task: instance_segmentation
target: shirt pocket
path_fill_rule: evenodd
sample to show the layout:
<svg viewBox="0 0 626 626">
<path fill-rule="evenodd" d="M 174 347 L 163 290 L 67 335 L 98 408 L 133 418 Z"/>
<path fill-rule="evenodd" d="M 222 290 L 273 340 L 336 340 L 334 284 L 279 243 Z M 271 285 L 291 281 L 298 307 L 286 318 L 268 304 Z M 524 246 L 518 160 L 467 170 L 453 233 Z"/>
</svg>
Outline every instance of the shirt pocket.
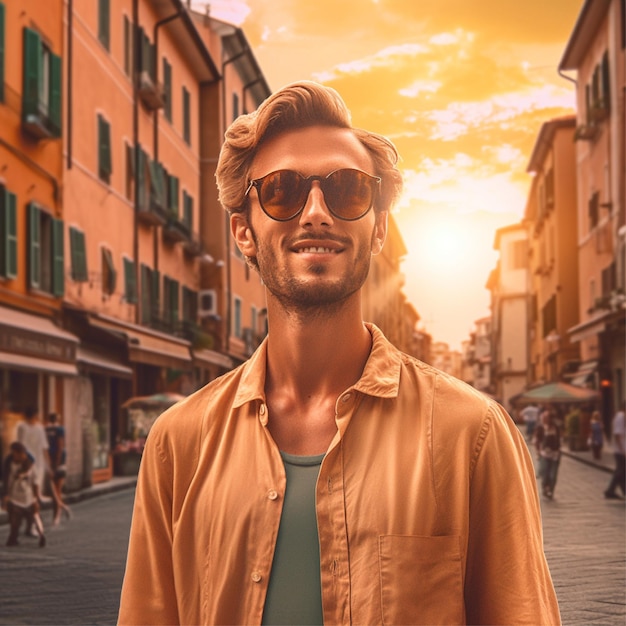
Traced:
<svg viewBox="0 0 626 626">
<path fill-rule="evenodd" d="M 430 537 L 416 536 L 384 535 L 379 537 L 379 562 L 383 624 L 405 625 L 422 624 L 462 624 L 465 620 L 460 543 L 459 536 L 442 536 Z"/>
</svg>

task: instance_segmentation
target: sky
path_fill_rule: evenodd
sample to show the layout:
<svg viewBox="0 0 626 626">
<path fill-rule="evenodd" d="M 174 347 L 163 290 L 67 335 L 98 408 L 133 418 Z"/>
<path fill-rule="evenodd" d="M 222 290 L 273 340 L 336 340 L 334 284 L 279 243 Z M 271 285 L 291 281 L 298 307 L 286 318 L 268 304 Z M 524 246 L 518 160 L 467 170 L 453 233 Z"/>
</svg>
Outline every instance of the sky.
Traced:
<svg viewBox="0 0 626 626">
<path fill-rule="evenodd" d="M 394 213 L 408 251 L 401 268 L 405 275 L 404 293 L 420 315 L 419 327 L 457 350 L 474 329 L 474 321 L 488 315 L 490 294 L 484 286 L 499 257 L 493 247 L 495 229 L 521 221 L 531 178 L 525 171 L 542 122 L 574 111 L 574 85 L 556 72 L 584 0 L 317 0 L 213 0 L 210 14 L 241 26 L 272 91 L 300 79 L 312 79 L 337 89 L 351 110 L 353 125 L 386 135 L 397 146 L 406 189 Z"/>
</svg>

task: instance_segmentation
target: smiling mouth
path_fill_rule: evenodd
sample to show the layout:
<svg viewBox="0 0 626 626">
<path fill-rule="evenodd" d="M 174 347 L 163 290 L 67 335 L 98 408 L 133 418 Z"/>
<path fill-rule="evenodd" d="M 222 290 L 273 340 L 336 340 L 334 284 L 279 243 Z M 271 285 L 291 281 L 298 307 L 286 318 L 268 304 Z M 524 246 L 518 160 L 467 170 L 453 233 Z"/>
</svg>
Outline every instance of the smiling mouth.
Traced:
<svg viewBox="0 0 626 626">
<path fill-rule="evenodd" d="M 336 253 L 339 251 L 337 250 L 326 247 L 316 246 L 310 246 L 308 247 L 300 248 L 295 251 L 298 253 Z"/>
</svg>

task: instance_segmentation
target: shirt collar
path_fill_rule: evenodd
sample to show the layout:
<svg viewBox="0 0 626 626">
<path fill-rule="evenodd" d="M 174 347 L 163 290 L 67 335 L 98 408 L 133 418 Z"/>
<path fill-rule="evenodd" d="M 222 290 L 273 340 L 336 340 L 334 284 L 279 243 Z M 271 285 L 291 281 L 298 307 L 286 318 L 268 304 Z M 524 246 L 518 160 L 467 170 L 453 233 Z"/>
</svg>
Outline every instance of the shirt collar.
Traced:
<svg viewBox="0 0 626 626">
<path fill-rule="evenodd" d="M 376 325 L 369 323 L 364 323 L 372 336 L 372 348 L 362 375 L 353 388 L 362 393 L 373 396 L 390 398 L 398 396 L 401 362 L 401 354 L 386 338 Z M 263 401 L 265 397 L 264 388 L 266 375 L 267 337 L 243 366 L 243 370 L 233 406 L 238 407 L 250 402 L 257 400 Z"/>
</svg>

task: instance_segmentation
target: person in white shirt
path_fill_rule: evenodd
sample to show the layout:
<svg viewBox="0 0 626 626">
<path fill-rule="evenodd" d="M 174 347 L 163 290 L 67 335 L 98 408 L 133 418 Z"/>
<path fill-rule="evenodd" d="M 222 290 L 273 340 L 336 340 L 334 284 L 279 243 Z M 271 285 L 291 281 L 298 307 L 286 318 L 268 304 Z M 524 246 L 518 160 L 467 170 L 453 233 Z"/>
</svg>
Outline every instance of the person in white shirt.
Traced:
<svg viewBox="0 0 626 626">
<path fill-rule="evenodd" d="M 626 474 L 625 451 L 625 419 L 626 401 L 623 401 L 620 409 L 615 415 L 612 422 L 612 431 L 613 445 L 615 460 L 615 469 L 609 485 L 604 494 L 606 498 L 611 499 L 620 498 L 615 489 L 619 486 L 622 492 L 622 496 L 626 495 Z"/>
<path fill-rule="evenodd" d="M 536 404 L 532 403 L 523 409 L 520 413 L 523 419 L 526 426 L 526 437 L 527 441 L 531 441 L 533 437 L 535 428 L 539 417 L 539 408 Z"/>
</svg>

